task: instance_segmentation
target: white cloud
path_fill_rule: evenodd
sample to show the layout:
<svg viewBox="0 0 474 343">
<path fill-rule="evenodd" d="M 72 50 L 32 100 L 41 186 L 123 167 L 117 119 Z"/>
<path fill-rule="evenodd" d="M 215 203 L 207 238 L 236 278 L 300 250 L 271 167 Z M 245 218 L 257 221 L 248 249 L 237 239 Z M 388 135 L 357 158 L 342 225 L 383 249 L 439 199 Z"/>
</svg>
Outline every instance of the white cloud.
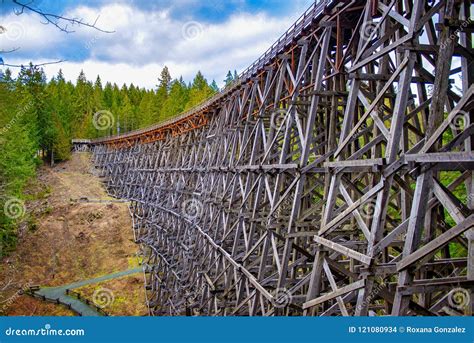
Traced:
<svg viewBox="0 0 474 343">
<path fill-rule="evenodd" d="M 118 84 L 129 83 L 146 87 L 154 87 L 160 71 L 164 65 L 168 65 L 173 77 L 183 76 L 186 81 L 191 81 L 198 69 L 210 80 L 215 79 L 220 85 L 228 70 L 241 70 L 248 66 L 261 54 L 287 29 L 300 13 L 296 12 L 289 14 L 284 18 L 274 18 L 265 13 L 236 13 L 223 22 L 212 23 L 172 18 L 166 9 L 147 12 L 135 7 L 120 3 L 105 5 L 98 9 L 82 6 L 70 10 L 65 16 L 82 18 L 87 22 L 94 22 L 100 13 L 98 25 L 102 28 L 116 30 L 113 34 L 102 33 L 85 27 L 74 27 L 75 33 L 66 35 L 50 25 L 42 25 L 37 16 L 24 14 L 14 19 L 21 20 L 21 25 L 27 28 L 22 38 L 17 40 L 23 55 L 31 51 L 31 55 L 51 58 L 49 52 L 55 49 L 65 49 L 68 55 L 75 51 L 79 60 L 84 59 L 84 62 L 67 62 L 55 65 L 44 66 L 48 77 L 54 76 L 61 67 L 67 79 L 75 80 L 81 68 L 89 79 L 94 79 L 99 73 L 103 81 L 110 81 Z M 29 62 L 23 58 L 13 61 L 10 55 L 7 63 L 13 64 Z M 11 16 L 0 18 L 1 23 L 8 23 Z M 35 58 L 34 63 L 40 62 Z"/>
</svg>

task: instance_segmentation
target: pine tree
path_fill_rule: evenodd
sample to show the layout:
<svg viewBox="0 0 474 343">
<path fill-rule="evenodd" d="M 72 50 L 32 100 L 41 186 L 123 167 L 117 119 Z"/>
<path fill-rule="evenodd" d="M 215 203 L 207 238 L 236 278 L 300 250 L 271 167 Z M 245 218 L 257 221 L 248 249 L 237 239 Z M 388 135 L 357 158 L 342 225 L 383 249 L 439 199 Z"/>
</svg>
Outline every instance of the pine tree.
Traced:
<svg viewBox="0 0 474 343">
<path fill-rule="evenodd" d="M 0 156 L 3 156 L 0 160 L 0 208 L 4 208 L 5 201 L 11 197 L 22 198 L 24 187 L 29 179 L 35 175 L 35 169 L 38 163 L 35 152 L 38 152 L 36 124 L 33 122 L 36 118 L 36 110 L 34 104 L 34 98 L 23 86 L 15 87 L 14 92 L 6 82 L 0 82 Z M 0 257 L 13 250 L 17 240 L 16 230 L 17 226 L 16 220 L 11 218 L 6 215 L 5 211 L 0 211 L 0 244 L 2 248 L 0 251 Z"/>
<path fill-rule="evenodd" d="M 231 71 L 229 70 L 224 81 L 225 85 L 226 86 L 230 85 L 233 81 L 233 76 Z"/>
<path fill-rule="evenodd" d="M 73 120 L 74 124 L 72 132 L 75 138 L 82 138 L 86 137 L 89 131 L 94 112 L 94 106 L 93 87 L 91 82 L 88 82 L 82 69 L 77 80 L 72 101 L 72 106 L 74 114 Z"/>
<path fill-rule="evenodd" d="M 159 84 L 157 86 L 156 95 L 154 103 L 154 112 L 153 121 L 157 123 L 160 119 L 160 114 L 162 110 L 163 106 L 166 101 L 168 97 L 170 86 L 171 80 L 171 76 L 167 67 L 165 66 L 161 72 L 159 80 Z"/>
<path fill-rule="evenodd" d="M 63 161 L 69 159 L 71 152 L 71 138 L 68 134 L 63 124 L 58 115 L 55 112 L 53 115 L 53 119 L 55 130 L 55 135 L 53 145 L 54 159 L 57 161 Z"/>
<path fill-rule="evenodd" d="M 118 117 L 121 123 L 121 130 L 123 130 L 123 132 L 127 132 L 132 130 L 138 128 L 138 126 L 136 122 L 135 114 L 131 103 L 129 99 L 127 94 L 123 94 L 122 97 L 122 102 L 118 112 Z"/>
<path fill-rule="evenodd" d="M 38 145 L 45 157 L 49 158 L 52 150 L 52 135 L 54 134 L 52 126 L 51 116 L 46 107 L 46 94 L 45 90 L 46 86 L 46 77 L 43 70 L 35 66 L 34 67 L 31 62 L 28 67 L 22 67 L 18 76 L 15 87 L 18 89 L 19 93 L 23 96 L 32 98 L 31 106 L 32 108 L 31 129 Z"/>
<path fill-rule="evenodd" d="M 149 126 L 154 123 L 154 101 L 155 95 L 153 91 L 149 91 L 144 94 L 141 100 L 138 108 L 138 112 L 140 117 L 139 126 L 141 128 Z"/>
<path fill-rule="evenodd" d="M 102 84 L 100 76 L 98 75 L 94 84 L 94 89 L 98 89 L 98 90 L 102 91 Z"/>
<path fill-rule="evenodd" d="M 99 76 L 97 76 L 97 78 L 94 84 L 93 97 L 93 101 L 94 111 L 98 111 L 103 109 L 104 107 L 103 92 L 101 80 Z"/>
<path fill-rule="evenodd" d="M 219 92 L 219 88 L 215 80 L 213 80 L 210 86 L 214 93 L 215 91 L 215 93 Z"/>
<path fill-rule="evenodd" d="M 176 80 L 172 82 L 170 92 L 168 99 L 164 103 L 161 116 L 162 120 L 165 120 L 177 115 L 183 111 L 186 103 L 188 102 L 188 94 L 186 85 L 181 78 L 180 80 Z"/>
<path fill-rule="evenodd" d="M 3 76 L 1 82 L 5 83 L 11 91 L 12 90 L 14 89 L 13 84 L 14 86 L 14 80 L 13 80 L 11 71 L 8 67 L 3 74 Z"/>
<path fill-rule="evenodd" d="M 61 82 L 65 82 L 65 79 L 63 74 L 62 69 L 60 69 L 56 78 L 56 80 L 59 82 L 57 83 Z"/>
<path fill-rule="evenodd" d="M 167 66 L 164 66 L 163 70 L 161 71 L 160 76 L 158 79 L 159 83 L 157 86 L 157 91 L 161 88 L 166 90 L 167 94 L 170 88 L 171 82 L 172 79 Z"/>
<path fill-rule="evenodd" d="M 112 84 L 109 82 L 107 82 L 104 88 L 103 93 L 103 98 L 105 107 L 110 110 L 112 106 L 113 102 L 113 91 Z"/>
<path fill-rule="evenodd" d="M 189 92 L 189 100 L 184 109 L 188 109 L 200 103 L 215 93 L 209 85 L 208 85 L 207 81 L 199 70 L 193 81 L 193 83 Z"/>
</svg>

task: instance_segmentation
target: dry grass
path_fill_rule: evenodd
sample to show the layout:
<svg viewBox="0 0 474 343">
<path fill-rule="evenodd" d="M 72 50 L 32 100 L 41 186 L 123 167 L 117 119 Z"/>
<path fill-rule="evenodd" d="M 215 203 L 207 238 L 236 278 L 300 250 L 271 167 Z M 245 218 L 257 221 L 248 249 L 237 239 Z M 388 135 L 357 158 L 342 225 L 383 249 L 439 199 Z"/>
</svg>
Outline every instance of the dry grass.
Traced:
<svg viewBox="0 0 474 343">
<path fill-rule="evenodd" d="M 10 307 L 8 313 L 9 316 L 73 316 L 76 314 L 64 306 L 51 303 L 44 302 L 41 300 L 30 297 L 31 296 L 22 295 L 15 299 L 15 300 Z"/>
<path fill-rule="evenodd" d="M 113 296 L 113 302 L 103 309 L 111 316 L 142 316 L 147 315 L 147 309 L 145 305 L 145 297 L 143 285 L 143 277 L 141 273 L 111 280 L 105 282 L 89 285 L 74 290 L 80 293 L 82 297 L 89 299 L 92 303 L 94 292 L 104 288 L 111 292 Z"/>
<path fill-rule="evenodd" d="M 36 223 L 34 231 L 28 230 L 21 235 L 17 249 L 13 254 L 0 262 L 0 303 L 26 284 L 46 286 L 58 286 L 127 269 L 132 258 L 137 250 L 137 246 L 133 242 L 133 237 L 127 203 L 85 203 L 77 202 L 82 196 L 91 199 L 109 199 L 99 179 L 90 173 L 89 155 L 85 154 L 75 154 L 70 161 L 60 164 L 53 168 L 44 167 L 40 170 L 36 187 L 48 189 L 41 198 L 28 203 L 28 208 L 33 211 Z M 8 310 L 8 314 L 18 314 L 17 310 Z"/>
</svg>

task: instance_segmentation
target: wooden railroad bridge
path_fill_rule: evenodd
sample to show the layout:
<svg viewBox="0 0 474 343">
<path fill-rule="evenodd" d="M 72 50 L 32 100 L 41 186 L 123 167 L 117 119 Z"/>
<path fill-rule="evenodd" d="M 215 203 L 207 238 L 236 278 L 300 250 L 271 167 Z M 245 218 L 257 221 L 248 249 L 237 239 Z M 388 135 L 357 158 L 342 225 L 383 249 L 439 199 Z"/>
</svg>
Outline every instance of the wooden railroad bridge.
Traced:
<svg viewBox="0 0 474 343">
<path fill-rule="evenodd" d="M 354 0 L 350 1 L 320 1 L 313 4 L 294 25 L 233 83 L 209 100 L 172 120 L 126 134 L 77 143 L 82 151 L 87 144 L 112 196 L 130 200 L 136 238 L 144 250 L 147 302 L 152 315 L 472 315 L 474 283 L 474 141 L 474 66 L 472 1 L 446 0 Z"/>
</svg>

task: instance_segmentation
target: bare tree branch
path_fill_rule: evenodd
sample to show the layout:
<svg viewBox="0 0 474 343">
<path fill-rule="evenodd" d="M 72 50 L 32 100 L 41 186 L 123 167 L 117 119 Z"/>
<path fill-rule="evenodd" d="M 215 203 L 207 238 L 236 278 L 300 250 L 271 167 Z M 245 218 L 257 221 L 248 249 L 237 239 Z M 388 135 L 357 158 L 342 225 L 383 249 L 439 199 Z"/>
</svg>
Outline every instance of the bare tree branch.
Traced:
<svg viewBox="0 0 474 343">
<path fill-rule="evenodd" d="M 18 0 L 13 0 L 14 3 L 21 7 L 19 10 L 15 10 L 15 15 L 21 15 L 25 9 L 35 13 L 41 16 L 45 21 L 43 24 L 52 24 L 60 30 L 67 33 L 71 33 L 75 31 L 68 29 L 69 24 L 73 26 L 76 25 L 92 28 L 101 32 L 106 33 L 112 33 L 116 32 L 102 29 L 97 26 L 97 22 L 100 17 L 99 15 L 93 23 L 88 23 L 79 18 L 70 18 L 55 14 L 51 13 L 47 13 L 39 9 L 35 8 L 31 6 L 32 2 L 24 3 Z"/>
<path fill-rule="evenodd" d="M 43 24 L 51 24 L 60 30 L 67 33 L 71 33 L 75 31 L 68 29 L 69 25 L 75 25 L 88 27 L 104 33 L 114 33 L 115 31 L 104 30 L 96 26 L 100 16 L 98 16 L 93 23 L 84 22 L 83 19 L 66 17 L 52 13 L 48 13 L 38 8 L 33 7 L 34 1 L 25 2 L 18 0 L 13 0 L 13 2 L 21 8 L 14 10 L 16 15 L 21 15 L 27 10 L 37 14 L 42 17 L 44 21 Z M 47 62 L 33 65 L 35 67 L 64 62 L 66 60 L 59 60 L 57 61 Z M 8 67 L 19 68 L 23 67 L 23 65 L 0 63 L 0 65 Z M 9 50 L 0 50 L 2 54 L 14 52 L 20 49 L 16 47 Z M 0 33 L 3 33 L 6 29 L 2 26 L 0 26 Z"/>
<path fill-rule="evenodd" d="M 59 60 L 57 61 L 48 62 L 37 64 L 33 64 L 33 67 L 46 66 L 44 65 L 56 64 L 61 63 L 66 61 L 68 60 Z M 26 65 L 16 65 L 4 63 L 2 65 L 4 66 L 18 68 L 24 67 Z"/>
<path fill-rule="evenodd" d="M 16 51 L 20 49 L 21 48 L 17 47 L 9 50 L 0 50 L 0 53 L 6 54 L 7 53 L 11 53 Z"/>
</svg>

